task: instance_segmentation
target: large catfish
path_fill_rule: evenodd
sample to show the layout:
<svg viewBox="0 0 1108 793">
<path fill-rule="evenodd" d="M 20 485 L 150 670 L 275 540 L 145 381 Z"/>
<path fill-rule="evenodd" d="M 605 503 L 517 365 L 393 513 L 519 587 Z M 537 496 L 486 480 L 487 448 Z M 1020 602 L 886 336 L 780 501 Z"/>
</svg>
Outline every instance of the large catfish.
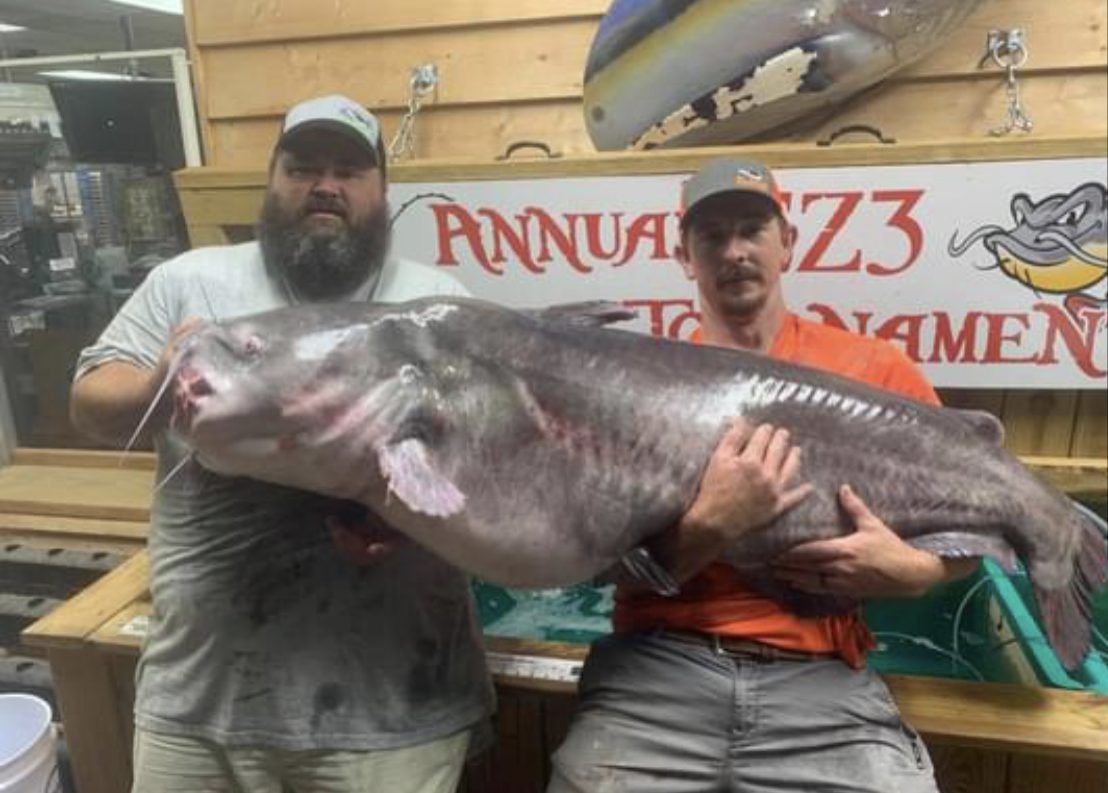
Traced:
<svg viewBox="0 0 1108 793">
<path fill-rule="evenodd" d="M 828 374 L 740 351 L 679 343 L 600 326 L 629 316 L 619 305 L 597 303 L 521 312 L 469 299 L 426 299 L 403 304 L 313 305 L 284 309 L 208 326 L 186 339 L 176 360 L 174 429 L 188 441 L 201 463 L 222 475 L 241 475 L 360 502 L 395 528 L 456 565 L 489 581 L 512 587 L 560 586 L 588 580 L 611 566 L 645 538 L 674 524 L 688 507 L 713 448 L 734 417 L 785 427 L 803 452 L 802 475 L 816 490 L 767 528 L 748 534 L 725 554 L 753 584 L 810 614 L 845 605 L 774 585 L 765 562 L 798 543 L 848 532 L 834 494 L 848 481 L 871 508 L 911 544 L 947 557 L 992 556 L 1010 570 L 1018 557 L 1029 572 L 1046 632 L 1064 664 L 1073 668 L 1088 650 L 1091 600 L 1108 576 L 1105 537 L 1099 525 L 1002 449 L 1000 424 L 989 415 L 928 406 Z"/>
</svg>

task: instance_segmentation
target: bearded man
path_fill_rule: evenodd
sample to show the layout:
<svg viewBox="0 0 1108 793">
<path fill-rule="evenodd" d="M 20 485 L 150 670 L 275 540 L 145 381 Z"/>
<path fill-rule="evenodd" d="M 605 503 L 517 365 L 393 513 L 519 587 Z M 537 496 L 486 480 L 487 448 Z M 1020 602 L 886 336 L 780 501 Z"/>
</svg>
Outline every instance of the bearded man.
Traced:
<svg viewBox="0 0 1108 793">
<path fill-rule="evenodd" d="M 328 523 L 337 505 L 326 499 L 251 480 L 222 477 L 201 468 L 165 427 L 165 413 L 155 412 L 153 431 L 160 480 L 179 469 L 154 496 L 149 541 L 153 611 L 135 682 L 134 792 L 139 793 L 194 793 L 198 791 L 332 793 L 444 793 L 454 790 L 474 735 L 486 727 L 494 703 L 466 576 L 414 544 L 371 541 Z M 397 302 L 426 296 L 466 294 L 460 284 L 440 271 L 389 255 L 386 159 L 378 120 L 356 103 L 339 95 L 305 101 L 288 112 L 273 155 L 256 243 L 196 249 L 156 267 L 78 363 L 70 407 L 75 425 L 104 442 L 119 443 L 131 434 L 166 379 L 174 341 L 191 320 L 223 320 L 302 302 L 343 300 Z M 370 563 L 388 549 L 388 564 Z"/>
</svg>

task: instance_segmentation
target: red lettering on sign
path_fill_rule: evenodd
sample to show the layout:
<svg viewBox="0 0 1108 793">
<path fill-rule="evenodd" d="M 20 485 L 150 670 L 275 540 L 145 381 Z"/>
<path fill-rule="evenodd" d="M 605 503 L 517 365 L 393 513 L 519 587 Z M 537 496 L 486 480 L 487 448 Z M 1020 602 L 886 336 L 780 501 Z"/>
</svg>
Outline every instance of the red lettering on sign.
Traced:
<svg viewBox="0 0 1108 793">
<path fill-rule="evenodd" d="M 854 254 L 847 262 L 839 264 L 821 264 L 821 259 L 852 216 L 865 194 L 859 191 L 846 192 L 810 193 L 804 194 L 801 201 L 801 214 L 805 213 L 812 203 L 828 199 L 840 201 L 825 227 L 820 231 L 798 266 L 799 272 L 857 272 L 860 268 L 862 255 L 860 250 L 856 250 Z"/>
<path fill-rule="evenodd" d="M 628 231 L 626 247 L 622 257 L 613 265 L 617 267 L 625 265 L 638 251 L 639 245 L 644 242 L 653 242 L 653 247 L 649 258 L 656 260 L 665 260 L 670 258 L 666 241 L 666 223 L 669 213 L 654 213 L 643 215 L 635 219 Z"/>
<path fill-rule="evenodd" d="M 1012 322 L 1018 323 L 1024 331 L 1030 329 L 1030 320 L 1026 314 L 997 313 L 984 315 L 987 329 L 986 342 L 986 347 L 982 360 L 985 363 L 1034 363 L 1038 360 L 1036 355 L 1020 357 L 1012 357 L 1004 351 L 1005 344 L 1021 345 L 1023 341 L 1023 332 L 1019 330 L 1006 333 L 1005 326 Z"/>
<path fill-rule="evenodd" d="M 525 212 L 538 220 L 539 240 L 539 251 L 535 261 L 542 262 L 552 261 L 549 244 L 552 239 L 568 266 L 581 273 L 590 273 L 593 269 L 580 260 L 577 249 L 576 219 L 581 216 L 573 215 L 564 215 L 569 227 L 568 233 L 560 227 L 551 215 L 538 207 L 527 207 Z"/>
<path fill-rule="evenodd" d="M 503 263 L 507 261 L 503 251 L 503 243 L 506 242 L 519 262 L 528 270 L 535 273 L 545 273 L 545 268 L 536 263 L 532 257 L 528 240 L 528 222 L 531 218 L 526 215 L 517 215 L 516 219 L 519 223 L 519 231 L 512 227 L 507 220 L 497 211 L 485 208 L 477 209 L 477 214 L 488 219 L 492 227 L 492 237 L 493 243 L 491 261 L 498 263 Z"/>
<path fill-rule="evenodd" d="M 931 363 L 946 361 L 954 361 L 962 363 L 977 363 L 976 346 L 977 338 L 976 331 L 979 318 L 984 315 L 980 312 L 968 312 L 956 337 L 950 315 L 945 312 L 934 312 L 935 327 L 933 344 L 931 354 L 927 360 Z"/>
<path fill-rule="evenodd" d="M 589 255 L 596 260 L 612 260 L 619 252 L 623 243 L 623 227 L 621 221 L 624 213 L 619 212 L 608 215 L 602 215 L 598 213 L 591 213 L 583 215 L 567 215 L 567 218 L 583 217 L 585 221 L 586 241 Z M 610 219 L 613 239 L 611 249 L 607 251 L 602 245 L 600 228 L 601 220 L 606 217 Z"/>
<path fill-rule="evenodd" d="M 451 241 L 456 237 L 461 237 L 466 241 L 473 256 L 485 270 L 495 275 L 503 275 L 503 269 L 494 267 L 488 258 L 481 235 L 480 225 L 464 208 L 456 204 L 432 204 L 431 208 L 435 216 L 438 239 L 438 257 L 435 263 L 441 266 L 457 266 L 458 262 Z"/>
<path fill-rule="evenodd" d="M 883 276 L 896 274 L 907 270 L 918 259 L 923 247 L 923 232 L 918 222 L 910 214 L 923 195 L 923 190 L 889 190 L 885 191 L 874 191 L 872 197 L 875 202 L 898 202 L 899 204 L 893 214 L 887 221 L 888 226 L 902 231 L 908 239 L 909 247 L 908 255 L 903 263 L 897 267 L 889 268 L 874 262 L 867 264 L 866 271 L 871 274 Z"/>
<path fill-rule="evenodd" d="M 892 341 L 899 341 L 909 357 L 915 361 L 920 361 L 920 338 L 927 315 L 897 315 L 883 322 L 876 330 L 874 335 L 879 338 Z"/>
<path fill-rule="evenodd" d="M 1081 371 L 1091 377 L 1102 378 L 1108 375 L 1108 370 L 1097 367 L 1094 358 L 1094 349 L 1097 335 L 1108 314 L 1104 309 L 1096 310 L 1084 310 L 1079 313 L 1084 327 L 1079 327 L 1073 317 L 1066 311 L 1056 305 L 1041 302 L 1033 305 L 1034 310 L 1045 315 L 1048 322 L 1043 350 L 1039 360 L 1040 365 L 1055 364 L 1057 360 L 1055 349 L 1058 338 L 1062 339 L 1070 355 Z"/>
</svg>

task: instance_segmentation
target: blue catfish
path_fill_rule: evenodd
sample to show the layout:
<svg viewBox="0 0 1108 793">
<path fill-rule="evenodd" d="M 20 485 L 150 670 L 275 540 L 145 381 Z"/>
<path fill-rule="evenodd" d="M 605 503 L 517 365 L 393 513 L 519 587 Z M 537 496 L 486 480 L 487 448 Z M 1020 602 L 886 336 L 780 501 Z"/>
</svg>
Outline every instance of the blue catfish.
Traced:
<svg viewBox="0 0 1108 793">
<path fill-rule="evenodd" d="M 786 427 L 803 454 L 802 476 L 814 492 L 767 527 L 747 534 L 724 554 L 753 584 L 803 613 L 825 613 L 851 604 L 783 588 L 772 580 L 766 562 L 801 542 L 848 533 L 835 494 L 848 481 L 871 508 L 911 544 L 947 557 L 991 556 L 1010 570 L 1018 557 L 1029 573 L 1047 634 L 1063 662 L 1073 668 L 1088 650 L 1091 600 L 1108 576 L 1105 538 L 1096 523 L 1002 448 L 1000 422 L 986 414 L 932 407 L 828 374 L 741 351 L 685 344 L 602 326 L 630 316 L 620 305 L 599 302 L 522 312 L 471 299 L 426 299 L 402 304 L 305 305 L 209 325 L 185 339 L 173 364 L 175 404 L 172 426 L 191 446 L 200 463 L 219 474 L 251 477 L 361 503 L 388 524 L 459 567 L 493 583 L 514 587 L 553 587 L 586 581 L 612 566 L 646 538 L 675 524 L 694 499 L 703 470 L 717 442 L 734 418 Z"/>
</svg>

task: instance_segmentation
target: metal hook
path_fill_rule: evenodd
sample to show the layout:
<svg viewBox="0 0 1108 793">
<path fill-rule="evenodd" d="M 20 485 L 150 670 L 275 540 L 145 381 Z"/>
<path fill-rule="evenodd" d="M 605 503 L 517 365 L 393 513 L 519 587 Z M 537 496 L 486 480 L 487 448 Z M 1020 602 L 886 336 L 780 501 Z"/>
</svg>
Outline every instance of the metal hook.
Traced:
<svg viewBox="0 0 1108 793">
<path fill-rule="evenodd" d="M 1028 52 L 1024 42 L 1024 33 L 1022 29 L 1017 28 L 1010 30 L 990 30 L 988 34 L 988 54 L 999 68 L 1020 68 L 1027 62 Z"/>
<path fill-rule="evenodd" d="M 977 67 L 982 68 L 989 59 L 998 67 L 1006 70 L 1006 86 L 1008 105 L 1008 117 L 1005 123 L 989 130 L 990 135 L 999 136 L 1008 134 L 1014 130 L 1029 132 L 1033 129 L 1033 123 L 1023 106 L 1016 72 L 1027 62 L 1029 55 L 1022 29 L 1017 28 L 1010 30 L 989 30 L 986 50 Z"/>
<path fill-rule="evenodd" d="M 432 91 L 437 87 L 438 81 L 437 65 L 429 63 L 412 68 L 410 80 L 411 86 L 414 92 L 420 95 L 424 95 Z"/>
<path fill-rule="evenodd" d="M 434 63 L 427 63 L 412 68 L 410 72 L 408 108 L 389 146 L 388 153 L 390 161 L 410 156 L 415 151 L 415 120 L 422 107 L 424 98 L 436 90 L 439 82 L 437 67 Z"/>
</svg>

